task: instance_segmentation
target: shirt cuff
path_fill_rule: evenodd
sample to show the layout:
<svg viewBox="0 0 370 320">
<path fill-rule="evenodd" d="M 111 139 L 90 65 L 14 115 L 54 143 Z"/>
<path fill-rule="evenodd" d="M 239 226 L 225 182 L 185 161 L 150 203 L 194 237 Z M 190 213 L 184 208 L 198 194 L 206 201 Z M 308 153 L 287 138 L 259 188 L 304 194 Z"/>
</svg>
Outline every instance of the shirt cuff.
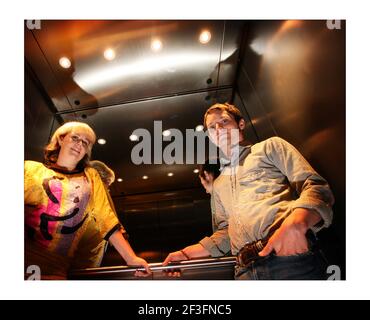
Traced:
<svg viewBox="0 0 370 320">
<path fill-rule="evenodd" d="M 312 231 L 316 233 L 320 231 L 321 229 L 329 227 L 332 221 L 333 215 L 333 214 L 332 210 L 330 206 L 324 203 L 313 203 L 305 201 L 300 200 L 296 200 L 296 201 L 292 207 L 292 211 L 293 210 L 297 208 L 303 208 L 316 211 L 320 216 L 322 219 L 320 222 L 310 228 Z"/>
</svg>

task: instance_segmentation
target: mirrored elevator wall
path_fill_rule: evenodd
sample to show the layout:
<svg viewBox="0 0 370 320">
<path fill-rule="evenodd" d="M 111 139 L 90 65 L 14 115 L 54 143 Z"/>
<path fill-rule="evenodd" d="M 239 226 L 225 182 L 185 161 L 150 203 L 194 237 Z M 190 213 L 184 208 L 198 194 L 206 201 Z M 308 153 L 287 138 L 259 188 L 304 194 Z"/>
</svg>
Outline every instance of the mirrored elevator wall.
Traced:
<svg viewBox="0 0 370 320">
<path fill-rule="evenodd" d="M 275 134 L 292 143 L 321 175 L 327 179 L 335 195 L 334 219 L 331 227 L 319 233 L 322 244 L 331 264 L 340 265 L 344 278 L 345 266 L 345 21 L 341 21 L 341 29 L 328 29 L 325 20 L 319 21 L 250 21 L 246 24 L 241 51 L 241 57 L 236 84 L 235 103 L 243 108 L 244 113 L 248 115 L 253 125 L 252 140 L 263 140 Z"/>
</svg>

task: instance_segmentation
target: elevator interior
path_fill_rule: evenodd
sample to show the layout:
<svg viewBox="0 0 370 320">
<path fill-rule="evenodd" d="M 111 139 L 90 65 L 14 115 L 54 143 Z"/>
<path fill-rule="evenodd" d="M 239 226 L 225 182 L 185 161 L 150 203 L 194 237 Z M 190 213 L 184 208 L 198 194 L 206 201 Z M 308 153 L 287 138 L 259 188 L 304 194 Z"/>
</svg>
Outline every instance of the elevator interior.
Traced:
<svg viewBox="0 0 370 320">
<path fill-rule="evenodd" d="M 42 161 L 43 149 L 53 131 L 66 120 L 84 121 L 93 127 L 102 144 L 95 144 L 92 157 L 106 163 L 115 171 L 116 179 L 110 189 L 120 220 L 128 232 L 130 244 L 139 255 L 153 263 L 161 262 L 168 253 L 194 243 L 212 233 L 209 199 L 194 172 L 197 164 L 132 164 L 131 151 L 137 142 L 129 140 L 134 129 L 143 128 L 153 133 L 153 121 L 162 120 L 163 131 L 175 128 L 184 133 L 186 129 L 193 129 L 202 124 L 204 111 L 215 102 L 231 102 L 239 107 L 247 120 L 246 135 L 252 143 L 277 135 L 292 143 L 330 184 L 335 196 L 333 225 L 319 234 L 325 252 L 331 264 L 339 265 L 345 279 L 345 21 L 341 21 L 340 28 L 329 28 L 326 20 L 244 20 L 214 20 L 110 21 L 41 20 L 39 27 L 31 28 L 25 23 L 25 159 Z M 122 266 L 122 259 L 110 248 L 103 261 L 104 266 Z M 163 149 L 171 142 L 163 141 Z"/>
</svg>

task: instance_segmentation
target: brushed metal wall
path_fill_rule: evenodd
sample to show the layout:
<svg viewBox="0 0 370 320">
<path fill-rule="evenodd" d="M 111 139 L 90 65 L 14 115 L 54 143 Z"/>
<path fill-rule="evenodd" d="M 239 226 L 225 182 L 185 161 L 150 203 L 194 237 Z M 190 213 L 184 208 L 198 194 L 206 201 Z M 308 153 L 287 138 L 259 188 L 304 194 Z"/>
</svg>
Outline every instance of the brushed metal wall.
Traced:
<svg viewBox="0 0 370 320">
<path fill-rule="evenodd" d="M 25 123 L 24 138 L 25 143 L 24 146 L 25 159 L 28 160 L 43 161 L 43 148 L 48 142 L 50 132 L 54 119 L 55 110 L 48 96 L 43 91 L 31 69 L 26 64 L 24 82 L 25 89 L 24 112 L 24 119 Z"/>
</svg>

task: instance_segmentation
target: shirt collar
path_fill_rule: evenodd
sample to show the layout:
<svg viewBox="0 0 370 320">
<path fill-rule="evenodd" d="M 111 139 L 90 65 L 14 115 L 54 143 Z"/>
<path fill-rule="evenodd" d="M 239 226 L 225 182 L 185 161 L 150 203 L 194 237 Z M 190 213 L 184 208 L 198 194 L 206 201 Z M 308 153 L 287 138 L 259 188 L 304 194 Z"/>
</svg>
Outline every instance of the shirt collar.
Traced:
<svg viewBox="0 0 370 320">
<path fill-rule="evenodd" d="M 75 174 L 80 173 L 84 171 L 84 168 L 83 168 L 80 163 L 74 170 L 69 170 L 65 167 L 60 166 L 55 163 L 50 162 L 46 162 L 44 163 L 46 167 L 60 173 L 65 174 Z"/>
<path fill-rule="evenodd" d="M 231 148 L 231 158 L 228 158 L 224 155 L 220 157 L 220 171 L 221 171 L 226 167 L 231 166 L 229 165 L 235 166 L 239 164 L 239 160 L 242 158 L 246 151 L 247 150 L 251 150 L 249 149 L 253 146 L 247 140 L 243 140 L 238 144 L 233 145 Z"/>
</svg>

